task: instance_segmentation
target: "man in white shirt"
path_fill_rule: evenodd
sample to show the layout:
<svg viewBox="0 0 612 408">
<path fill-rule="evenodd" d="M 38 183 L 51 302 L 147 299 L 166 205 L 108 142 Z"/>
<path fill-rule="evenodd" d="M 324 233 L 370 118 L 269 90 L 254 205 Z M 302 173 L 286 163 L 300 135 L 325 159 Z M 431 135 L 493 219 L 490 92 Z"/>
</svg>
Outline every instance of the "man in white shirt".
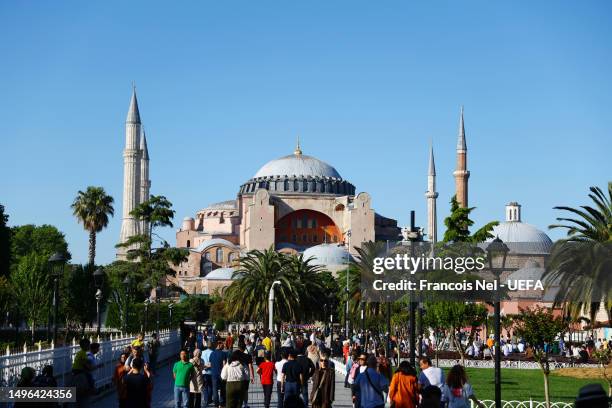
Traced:
<svg viewBox="0 0 612 408">
<path fill-rule="evenodd" d="M 282 391 L 283 374 L 282 371 L 283 367 L 288 360 L 288 354 L 286 349 L 281 349 L 281 360 L 275 363 L 275 368 L 277 375 L 277 384 L 276 382 L 277 388 L 277 408 L 283 408 L 284 393 Z"/>
<path fill-rule="evenodd" d="M 421 357 L 419 360 L 419 364 L 421 369 L 421 373 L 419 374 L 418 381 L 422 388 L 429 386 L 429 385 L 438 387 L 442 392 L 444 385 L 444 375 L 442 369 L 437 367 L 433 367 L 430 357 Z"/>
</svg>

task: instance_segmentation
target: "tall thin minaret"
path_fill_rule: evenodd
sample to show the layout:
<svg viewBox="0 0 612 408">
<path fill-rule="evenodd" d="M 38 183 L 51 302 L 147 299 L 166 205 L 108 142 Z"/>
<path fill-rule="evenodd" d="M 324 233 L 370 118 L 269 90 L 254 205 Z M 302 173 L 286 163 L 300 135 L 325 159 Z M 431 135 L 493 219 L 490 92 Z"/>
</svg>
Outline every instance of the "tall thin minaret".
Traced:
<svg viewBox="0 0 612 408">
<path fill-rule="evenodd" d="M 139 203 L 143 203 L 148 200 L 150 196 L 150 188 L 151 182 L 149 178 L 149 157 L 144 125 L 142 128 L 142 135 L 140 141 L 140 196 Z M 148 229 L 149 227 L 147 222 L 142 221 L 140 226 L 142 234 L 148 234 Z"/>
<path fill-rule="evenodd" d="M 427 232 L 429 239 L 433 244 L 437 243 L 437 216 L 436 201 L 438 194 L 436 191 L 436 176 L 433 146 L 430 146 L 429 164 L 428 171 L 428 188 L 425 196 L 427 200 L 428 224 L 428 228 Z"/>
<path fill-rule="evenodd" d="M 456 169 L 453 174 L 455 178 L 456 190 L 456 195 L 458 202 L 461 207 L 468 207 L 468 181 L 470 173 L 467 169 L 467 148 L 465 135 L 464 116 L 463 106 L 462 105 L 461 110 L 459 126 L 459 131 L 457 145 L 457 162 Z"/>
<path fill-rule="evenodd" d="M 130 213 L 140 202 L 140 181 L 141 159 L 140 145 L 141 123 L 135 87 L 134 86 L 126 120 L 125 131 L 125 147 L 123 152 L 124 162 L 124 173 L 123 192 L 122 223 L 120 237 L 120 242 L 123 243 L 130 237 L 140 233 L 140 228 L 139 224 Z M 117 254 L 118 259 L 125 259 L 127 248 L 119 248 Z"/>
</svg>

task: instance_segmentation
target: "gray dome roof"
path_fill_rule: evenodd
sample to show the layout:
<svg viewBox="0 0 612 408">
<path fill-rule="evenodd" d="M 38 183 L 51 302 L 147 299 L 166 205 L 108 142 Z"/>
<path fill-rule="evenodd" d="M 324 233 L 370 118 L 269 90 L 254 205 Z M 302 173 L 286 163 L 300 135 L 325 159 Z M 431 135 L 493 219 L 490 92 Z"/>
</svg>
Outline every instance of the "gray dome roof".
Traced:
<svg viewBox="0 0 612 408">
<path fill-rule="evenodd" d="M 196 249 L 192 249 L 193 252 L 200 252 L 200 253 L 213 246 L 229 246 L 227 247 L 238 249 L 239 247 L 227 240 L 220 238 L 213 238 L 204 241 L 200 243 L 200 244 Z"/>
<path fill-rule="evenodd" d="M 523 267 L 517 270 L 511 274 L 508 278 L 510 280 L 536 280 L 541 279 L 545 269 L 539 265 L 539 263 L 533 260 L 528 260 Z"/>
<path fill-rule="evenodd" d="M 225 201 L 219 202 L 211 204 L 202 210 L 202 211 L 207 210 L 230 210 L 235 209 L 237 208 L 236 201 L 237 200 L 227 200 Z"/>
<path fill-rule="evenodd" d="M 312 257 L 313 258 L 311 262 L 312 265 L 330 266 L 346 265 L 348 252 L 345 247 L 337 244 L 320 244 L 306 249 L 303 253 L 304 261 Z"/>
<path fill-rule="evenodd" d="M 234 268 L 228 267 L 226 268 L 218 268 L 212 271 L 204 277 L 207 279 L 210 280 L 232 280 L 232 276 L 235 270 Z"/>
<path fill-rule="evenodd" d="M 270 161 L 260 168 L 254 176 L 254 178 L 280 176 L 290 176 L 294 175 L 299 176 L 323 177 L 342 178 L 334 167 L 318 159 L 311 156 L 300 154 L 292 154 Z"/>
<path fill-rule="evenodd" d="M 546 233 L 529 224 L 518 221 L 508 221 L 495 226 L 491 232 L 494 237 L 499 237 L 503 242 L 507 244 L 511 251 L 515 253 L 534 254 L 546 254 L 550 253 L 553 243 Z M 494 239 L 488 239 L 488 243 Z"/>
</svg>

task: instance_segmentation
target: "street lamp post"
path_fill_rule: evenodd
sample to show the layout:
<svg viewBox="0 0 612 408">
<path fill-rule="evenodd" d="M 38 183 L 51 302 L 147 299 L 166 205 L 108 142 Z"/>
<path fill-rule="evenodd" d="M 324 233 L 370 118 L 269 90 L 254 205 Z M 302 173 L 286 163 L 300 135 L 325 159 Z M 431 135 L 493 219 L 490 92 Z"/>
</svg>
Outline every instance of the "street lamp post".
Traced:
<svg viewBox="0 0 612 408">
<path fill-rule="evenodd" d="M 345 317 L 345 332 L 347 339 L 350 339 L 349 328 L 349 290 L 350 292 L 349 286 L 350 264 L 350 254 L 351 246 L 350 242 L 351 238 L 351 231 L 350 229 L 346 232 L 347 240 L 347 258 L 346 281 L 346 286 L 345 290 L 346 294 Z"/>
<path fill-rule="evenodd" d="M 53 341 L 55 345 L 57 340 L 58 323 L 57 319 L 59 303 L 59 280 L 61 276 L 63 276 L 64 271 L 64 267 L 66 259 L 62 253 L 57 252 L 49 258 L 49 262 L 51 266 L 51 275 L 54 281 L 53 302 Z"/>
<path fill-rule="evenodd" d="M 129 293 L 131 284 L 131 280 L 129 276 L 125 276 L 127 277 L 123 280 L 123 284 L 125 289 L 125 297 L 124 318 L 124 330 L 127 334 L 128 328 L 128 317 L 129 297 Z"/>
<path fill-rule="evenodd" d="M 362 335 L 365 339 L 365 301 L 362 300 L 361 303 L 360 307 L 361 311 L 361 329 Z"/>
<path fill-rule="evenodd" d="M 501 335 L 501 306 L 499 293 L 495 294 L 494 305 L 495 332 L 494 336 L 495 344 L 495 408 L 502 408 L 501 401 L 501 343 L 500 339 Z M 498 236 L 486 248 L 488 256 L 489 270 L 494 274 L 497 281 L 499 281 L 500 276 L 505 267 L 506 259 L 509 249 Z"/>
<path fill-rule="evenodd" d="M 98 337 L 100 336 L 101 328 L 100 302 L 103 296 L 102 290 L 101 289 L 103 285 L 105 274 L 102 267 L 95 269 L 97 270 L 93 273 L 94 283 L 97 290 L 95 294 L 96 304 L 96 320 L 97 326 L 96 333 Z"/>
<path fill-rule="evenodd" d="M 270 333 L 274 330 L 273 324 L 273 318 L 274 296 L 274 286 L 281 283 L 282 282 L 277 280 L 273 282 L 270 288 L 269 293 L 268 305 L 269 311 L 269 321 L 268 328 Z"/>
<path fill-rule="evenodd" d="M 151 302 L 149 298 L 146 298 L 144 302 L 144 315 L 143 328 L 142 332 L 145 333 L 146 333 L 147 329 L 148 317 L 148 307 Z"/>
<path fill-rule="evenodd" d="M 174 303 L 170 302 L 168 306 L 169 316 L 169 327 L 172 328 L 172 310 L 174 306 Z"/>
</svg>

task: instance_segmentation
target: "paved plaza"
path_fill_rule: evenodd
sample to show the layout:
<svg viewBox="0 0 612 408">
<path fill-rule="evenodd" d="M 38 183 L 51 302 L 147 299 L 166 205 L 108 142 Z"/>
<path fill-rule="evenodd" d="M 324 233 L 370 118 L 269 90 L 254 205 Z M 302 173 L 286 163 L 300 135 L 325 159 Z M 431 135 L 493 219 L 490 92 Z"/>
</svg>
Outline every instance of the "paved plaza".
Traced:
<svg viewBox="0 0 612 408">
<path fill-rule="evenodd" d="M 152 408 L 174 408 L 173 395 L 172 365 L 168 364 L 160 367 L 158 375 L 154 380 L 154 386 L 152 404 Z M 336 371 L 336 400 L 333 407 L 344 408 L 348 408 L 352 407 L 349 389 L 344 388 L 344 375 Z M 249 387 L 249 406 L 253 408 L 263 408 L 263 394 L 261 385 L 259 381 L 259 376 L 256 375 L 256 382 Z M 116 393 L 112 392 L 97 401 L 93 406 L 96 408 L 118 407 Z M 277 407 L 276 389 L 275 387 L 272 397 L 271 408 Z"/>
</svg>

